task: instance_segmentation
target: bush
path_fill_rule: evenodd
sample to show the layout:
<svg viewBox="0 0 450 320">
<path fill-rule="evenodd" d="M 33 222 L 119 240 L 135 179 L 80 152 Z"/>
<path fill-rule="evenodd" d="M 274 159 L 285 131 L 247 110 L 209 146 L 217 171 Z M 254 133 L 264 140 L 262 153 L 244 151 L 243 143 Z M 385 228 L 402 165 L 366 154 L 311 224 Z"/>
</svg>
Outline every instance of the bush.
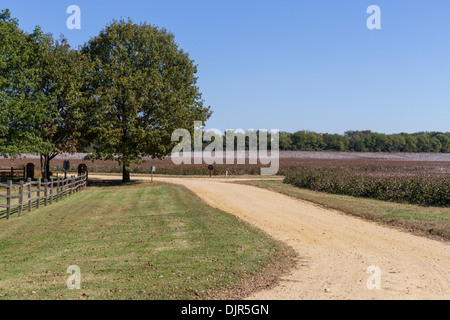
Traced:
<svg viewBox="0 0 450 320">
<path fill-rule="evenodd" d="M 329 170 L 317 169 L 307 169 L 288 173 L 285 178 L 284 182 L 298 187 L 307 189 L 335 194 L 347 195 L 357 197 L 363 197 L 381 200 L 398 202 L 428 206 L 441 206 L 446 207 L 450 206 L 450 179 L 427 176 L 417 176 L 413 177 L 403 176 L 371 176 L 362 172 L 340 169 Z"/>
</svg>

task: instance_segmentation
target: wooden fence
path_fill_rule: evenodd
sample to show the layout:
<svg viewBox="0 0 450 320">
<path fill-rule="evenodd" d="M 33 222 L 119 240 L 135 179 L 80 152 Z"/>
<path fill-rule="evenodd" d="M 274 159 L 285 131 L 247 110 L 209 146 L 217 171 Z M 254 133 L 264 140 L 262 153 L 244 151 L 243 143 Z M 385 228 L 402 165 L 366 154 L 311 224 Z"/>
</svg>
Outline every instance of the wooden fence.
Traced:
<svg viewBox="0 0 450 320">
<path fill-rule="evenodd" d="M 0 178 L 6 178 L 13 179 L 15 178 L 20 179 L 18 178 L 26 179 L 26 168 L 13 168 L 13 167 L 9 169 L 0 169 Z"/>
<path fill-rule="evenodd" d="M 69 178 L 65 179 L 60 178 L 47 180 L 37 179 L 37 181 L 32 181 L 29 178 L 27 182 L 22 181 L 18 184 L 13 184 L 10 179 L 6 184 L 0 183 L 0 188 L 6 188 L 6 194 L 0 194 L 0 199 L 2 203 L 0 203 L 0 218 L 4 218 L 9 219 L 12 214 L 17 213 L 20 217 L 25 206 L 29 213 L 34 208 L 39 209 L 40 205 L 46 206 L 54 202 L 58 202 L 61 198 L 67 197 L 87 187 L 87 174 L 83 174 L 78 176 L 73 176 Z M 4 204 L 4 199 L 6 199 L 6 204 Z"/>
</svg>

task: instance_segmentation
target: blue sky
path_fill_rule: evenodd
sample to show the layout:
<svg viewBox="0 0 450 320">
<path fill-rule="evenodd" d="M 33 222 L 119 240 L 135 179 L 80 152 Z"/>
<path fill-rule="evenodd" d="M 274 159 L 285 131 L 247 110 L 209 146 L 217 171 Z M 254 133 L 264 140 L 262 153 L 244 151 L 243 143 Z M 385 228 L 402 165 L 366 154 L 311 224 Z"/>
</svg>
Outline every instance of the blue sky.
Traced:
<svg viewBox="0 0 450 320">
<path fill-rule="evenodd" d="M 19 0 L 0 0 L 0 9 L 9 8 L 25 30 L 30 32 L 36 24 L 56 36 L 64 34 L 75 49 L 95 36 L 113 19 L 130 18 L 137 23 L 144 21 L 167 29 L 175 34 L 176 40 L 199 66 L 199 85 L 206 103 L 215 112 L 207 124 L 207 128 L 225 129 L 278 129 L 284 131 L 310 130 L 318 132 L 343 133 L 348 130 L 370 130 L 387 133 L 429 131 L 450 131 L 450 0 L 369 0 L 307 0 L 229 0 L 225 1 L 205 0 L 166 0 L 162 1 L 142 0 L 115 1 L 111 0 L 43 0 L 39 1 Z M 77 4 L 81 9 L 81 30 L 69 30 L 66 25 L 68 5 Z M 370 30 L 365 26 L 369 15 L 365 12 L 370 5 L 378 5 L 381 9 L 381 30 Z"/>
</svg>

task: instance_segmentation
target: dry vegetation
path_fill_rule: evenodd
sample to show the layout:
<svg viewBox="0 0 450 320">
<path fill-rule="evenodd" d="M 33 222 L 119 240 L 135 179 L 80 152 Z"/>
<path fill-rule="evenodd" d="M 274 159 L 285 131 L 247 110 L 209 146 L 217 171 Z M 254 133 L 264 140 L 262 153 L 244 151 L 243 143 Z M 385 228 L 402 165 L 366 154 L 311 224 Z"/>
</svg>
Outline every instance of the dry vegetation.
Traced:
<svg viewBox="0 0 450 320">
<path fill-rule="evenodd" d="M 450 154 L 374 153 L 326 152 L 296 152 L 288 151 L 280 153 L 280 168 L 278 175 L 286 177 L 286 182 L 301 188 L 338 194 L 423 205 L 450 206 Z M 132 168 L 134 173 L 149 173 L 149 166 L 156 166 L 156 173 L 166 175 L 209 175 L 207 164 L 197 165 L 175 165 L 170 157 L 162 160 L 146 158 L 141 164 L 133 164 Z M 72 172 L 76 171 L 79 164 L 86 163 L 90 172 L 103 173 L 120 173 L 122 169 L 116 161 L 94 161 L 84 160 L 81 154 L 71 156 L 61 156 L 53 160 L 51 164 L 51 171 L 57 173 L 63 171 L 62 164 L 65 159 L 70 159 Z M 262 165 L 250 165 L 247 160 L 245 165 L 215 165 L 213 175 L 223 176 L 227 170 L 229 175 L 259 175 Z M 35 164 L 37 173 L 40 168 L 40 160 L 34 157 L 15 159 L 0 159 L 0 167 L 7 168 L 13 167 L 20 168 L 31 162 Z"/>
<path fill-rule="evenodd" d="M 438 177 L 450 177 L 450 154 L 430 154 L 392 153 L 364 153 L 342 152 L 310 152 L 280 151 L 280 166 L 279 175 L 284 175 L 289 172 L 307 168 L 314 169 L 334 169 L 351 168 L 365 172 L 369 175 L 384 176 L 411 176 L 424 175 Z M 142 164 L 132 164 L 133 173 L 149 173 L 149 166 L 157 166 L 156 174 L 192 175 L 208 175 L 207 164 L 197 165 L 175 165 L 169 157 L 162 160 L 145 158 Z M 120 173 L 122 168 L 116 161 L 95 161 L 83 160 L 84 153 L 73 155 L 62 155 L 51 161 L 51 172 L 62 172 L 63 161 L 69 159 L 71 164 L 71 171 L 75 172 L 78 165 L 82 163 L 87 164 L 90 172 L 105 173 Z M 246 165 L 215 165 L 215 175 L 223 175 L 227 169 L 230 175 L 260 175 L 260 167 L 268 167 L 261 165 L 249 165 L 248 160 Z M 31 162 L 35 164 L 37 173 L 40 168 L 40 162 L 38 158 L 29 156 L 21 158 L 0 158 L 0 168 L 20 168 Z"/>
</svg>

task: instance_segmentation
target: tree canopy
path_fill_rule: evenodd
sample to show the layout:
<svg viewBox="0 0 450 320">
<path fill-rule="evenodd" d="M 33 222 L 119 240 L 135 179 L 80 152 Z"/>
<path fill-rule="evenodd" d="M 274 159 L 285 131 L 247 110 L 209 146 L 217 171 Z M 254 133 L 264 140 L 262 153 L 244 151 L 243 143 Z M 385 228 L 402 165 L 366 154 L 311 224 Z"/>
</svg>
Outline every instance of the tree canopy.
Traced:
<svg viewBox="0 0 450 320">
<path fill-rule="evenodd" d="M 16 156 L 24 152 L 37 153 L 51 149 L 51 145 L 42 140 L 37 125 L 47 120 L 46 109 L 50 101 L 48 96 L 43 96 L 39 90 L 39 84 L 42 79 L 42 72 L 43 60 L 49 53 L 50 49 L 51 37 L 44 34 L 38 26 L 30 35 L 19 29 L 17 20 L 12 18 L 9 10 L 2 10 L 0 17 L 0 135 L 0 151 L 2 155 Z"/>
<path fill-rule="evenodd" d="M 94 63 L 94 69 L 89 86 L 90 94 L 92 98 L 91 104 L 86 112 L 90 121 L 86 130 L 94 143 L 95 147 L 93 154 L 93 159 L 115 159 L 123 165 L 123 181 L 129 181 L 129 163 L 138 162 L 145 156 L 161 158 L 170 154 L 174 144 L 171 140 L 171 133 L 177 129 L 193 130 L 194 121 L 206 121 L 211 115 L 210 109 L 203 106 L 203 101 L 197 84 L 197 67 L 186 52 L 180 49 L 174 40 L 174 35 L 163 29 L 145 24 L 135 24 L 130 20 L 120 20 L 112 23 L 86 44 L 82 50 L 82 54 L 87 54 Z"/>
<path fill-rule="evenodd" d="M 85 103 L 83 92 L 86 83 L 85 78 L 89 71 L 90 62 L 78 51 L 72 50 L 64 38 L 55 41 L 51 34 L 44 34 L 38 26 L 32 34 L 27 34 L 19 28 L 17 19 L 12 19 L 9 10 L 3 10 L 0 16 L 0 106 L 1 110 L 0 121 L 0 150 L 3 155 L 18 156 L 24 153 L 36 154 L 41 156 L 41 167 L 44 177 L 48 177 L 50 160 L 60 153 L 64 152 L 73 153 L 83 145 L 81 126 L 83 122 L 82 104 Z"/>
<path fill-rule="evenodd" d="M 144 24 L 134 24 L 131 20 L 114 21 L 88 42 L 79 50 L 72 50 L 64 38 L 57 41 L 49 34 L 44 34 L 38 26 L 30 35 L 20 29 L 17 19 L 12 18 L 8 9 L 1 11 L 0 20 L 0 154 L 13 157 L 28 153 L 40 155 L 43 175 L 48 176 L 50 160 L 62 152 L 73 153 L 89 144 L 93 146 L 92 159 L 115 159 L 123 165 L 123 181 L 129 181 L 130 163 L 139 162 L 145 155 L 160 159 L 170 154 L 175 142 L 171 142 L 171 133 L 177 129 L 193 130 L 194 121 L 205 122 L 211 115 L 210 107 L 204 107 L 196 76 L 197 68 L 192 59 L 174 42 L 174 35 L 161 28 Z"/>
</svg>

